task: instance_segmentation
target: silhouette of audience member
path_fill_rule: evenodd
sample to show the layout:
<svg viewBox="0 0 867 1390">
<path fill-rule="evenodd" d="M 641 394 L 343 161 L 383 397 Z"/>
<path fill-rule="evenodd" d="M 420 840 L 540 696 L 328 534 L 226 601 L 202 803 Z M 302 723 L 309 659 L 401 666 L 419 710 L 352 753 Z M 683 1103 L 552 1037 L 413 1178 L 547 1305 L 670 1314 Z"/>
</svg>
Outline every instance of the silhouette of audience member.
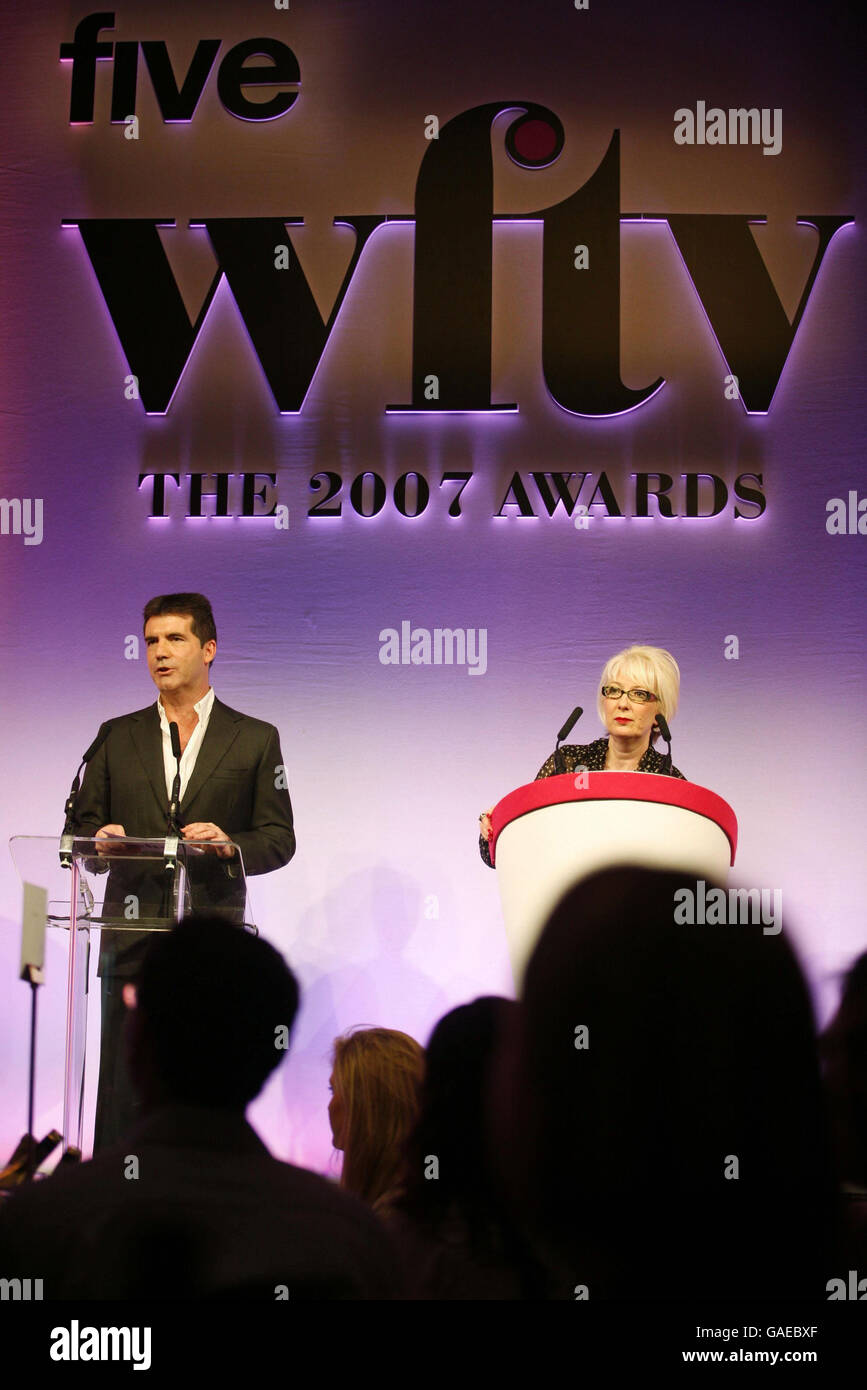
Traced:
<svg viewBox="0 0 867 1390">
<path fill-rule="evenodd" d="M 245 1118 L 244 1111 L 285 1056 L 300 997 L 294 975 L 273 946 L 218 917 L 191 918 L 150 942 L 137 983 L 137 1005 L 126 1019 L 130 1072 L 145 1107 L 145 1118 L 118 1144 L 76 1169 L 54 1175 L 11 1199 L 0 1215 L 0 1267 L 6 1277 L 42 1276 L 45 1298 L 181 1298 L 198 1297 L 381 1298 L 399 1293 L 399 1270 L 388 1234 L 364 1206 L 319 1176 L 273 1158 Z"/>
<path fill-rule="evenodd" d="M 435 1299 L 511 1299 L 540 1296 L 544 1288 L 543 1274 L 507 1216 L 488 1150 L 485 1119 L 490 1066 L 503 1027 L 518 1005 L 500 997 L 483 997 L 449 1011 L 437 1024 L 426 1047 L 420 1115 L 407 1143 L 406 1194 L 397 1202 L 391 1226 L 404 1252 L 408 1297 Z"/>
<path fill-rule="evenodd" d="M 829 1098 L 836 1159 L 836 1169 L 842 1197 L 843 1257 L 867 1274 L 867 955 L 866 951 L 852 964 L 845 978 L 837 1011 L 825 1030 L 820 1041 L 826 1088 Z"/>
<path fill-rule="evenodd" d="M 833 1181 L 811 1006 L 798 964 L 783 935 L 765 935 L 760 925 L 679 925 L 674 912 L 687 901 L 678 890 L 698 888 L 687 873 L 620 867 L 595 874 L 569 891 L 551 915 L 527 968 L 521 1010 L 497 1060 L 493 1121 L 516 1207 L 569 1277 L 568 1297 L 631 1299 L 825 1297 L 825 1280 L 832 1255 Z"/>
<path fill-rule="evenodd" d="M 420 1088 L 424 1072 L 424 1052 L 418 1042 L 403 1032 L 384 1028 L 364 1028 L 335 1040 L 330 1084 L 332 1096 L 328 1109 L 334 1147 L 343 1150 L 344 1156 L 340 1186 L 366 1203 L 381 1216 L 387 1216 L 404 1189 L 405 1142 L 418 1114 Z"/>
</svg>

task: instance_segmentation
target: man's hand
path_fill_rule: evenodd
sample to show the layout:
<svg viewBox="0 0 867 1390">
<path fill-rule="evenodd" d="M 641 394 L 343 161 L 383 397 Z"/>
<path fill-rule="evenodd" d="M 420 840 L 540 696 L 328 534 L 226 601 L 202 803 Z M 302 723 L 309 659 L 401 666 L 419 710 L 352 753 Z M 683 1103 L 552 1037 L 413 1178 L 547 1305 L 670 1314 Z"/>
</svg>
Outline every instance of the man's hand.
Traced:
<svg viewBox="0 0 867 1390">
<path fill-rule="evenodd" d="M 219 827 L 212 823 L 192 823 L 182 828 L 181 833 L 185 840 L 199 843 L 211 841 L 224 841 L 230 838 Z M 220 846 L 216 851 L 219 856 L 225 858 L 230 858 L 234 856 L 234 848 L 227 846 Z"/>
<path fill-rule="evenodd" d="M 103 826 L 96 832 L 94 839 L 112 841 L 118 838 L 124 838 L 126 833 L 124 827 L 118 824 L 108 824 Z M 106 844 L 105 848 L 100 847 L 99 853 L 101 857 L 110 857 L 112 853 L 122 852 L 124 848 Z"/>
</svg>

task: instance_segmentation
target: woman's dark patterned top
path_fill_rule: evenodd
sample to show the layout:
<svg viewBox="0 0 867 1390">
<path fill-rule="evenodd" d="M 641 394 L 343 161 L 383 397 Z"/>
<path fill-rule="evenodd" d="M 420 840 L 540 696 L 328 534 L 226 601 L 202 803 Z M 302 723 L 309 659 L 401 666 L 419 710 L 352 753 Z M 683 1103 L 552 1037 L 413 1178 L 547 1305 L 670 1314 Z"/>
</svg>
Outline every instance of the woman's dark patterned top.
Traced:
<svg viewBox="0 0 867 1390">
<path fill-rule="evenodd" d="M 565 773 L 570 774 L 581 768 L 591 771 L 604 771 L 608 747 L 608 737 L 603 737 L 587 745 L 563 745 L 560 749 Z M 673 766 L 669 774 L 664 773 L 665 756 L 649 745 L 635 771 L 666 775 L 685 780 L 684 774 Z M 555 767 L 555 755 L 551 754 L 537 774 L 535 780 L 557 775 Z M 492 867 L 488 842 L 486 838 L 479 836 L 479 848 L 481 857 L 488 866 Z"/>
</svg>

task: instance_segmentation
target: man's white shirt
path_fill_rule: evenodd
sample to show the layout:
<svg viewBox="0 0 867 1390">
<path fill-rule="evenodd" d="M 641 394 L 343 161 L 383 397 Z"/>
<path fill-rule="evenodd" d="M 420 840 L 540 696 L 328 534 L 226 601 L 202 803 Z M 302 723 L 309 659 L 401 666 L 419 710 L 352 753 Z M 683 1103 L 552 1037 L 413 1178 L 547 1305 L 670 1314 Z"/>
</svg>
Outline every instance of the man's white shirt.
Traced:
<svg viewBox="0 0 867 1390">
<path fill-rule="evenodd" d="M 180 762 L 181 779 L 179 800 L 181 800 L 194 770 L 199 752 L 207 729 L 215 697 L 214 689 L 210 687 L 204 697 L 193 706 L 199 718 L 198 722 L 182 754 Z M 157 704 L 162 734 L 162 743 L 167 799 L 171 800 L 171 793 L 177 769 L 177 763 L 172 749 L 169 722 L 159 696 Z"/>
</svg>

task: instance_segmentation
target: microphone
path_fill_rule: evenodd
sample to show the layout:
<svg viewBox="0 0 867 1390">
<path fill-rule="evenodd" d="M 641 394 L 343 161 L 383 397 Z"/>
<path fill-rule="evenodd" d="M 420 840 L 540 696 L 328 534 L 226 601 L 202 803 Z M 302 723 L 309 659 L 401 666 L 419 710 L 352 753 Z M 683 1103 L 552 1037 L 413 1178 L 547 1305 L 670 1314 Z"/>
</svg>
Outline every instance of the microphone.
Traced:
<svg viewBox="0 0 867 1390">
<path fill-rule="evenodd" d="M 75 833 L 75 808 L 80 787 L 80 776 L 82 769 L 87 765 L 109 736 L 112 728 L 112 722 L 108 721 L 100 727 L 96 737 L 83 755 L 74 778 L 64 806 L 64 825 L 60 846 L 60 865 L 65 868 L 72 868 L 72 850 Z"/>
<path fill-rule="evenodd" d="M 671 775 L 672 762 L 671 749 L 671 735 L 669 727 L 664 717 L 661 713 L 657 713 L 655 720 L 661 735 L 667 745 L 667 750 L 663 760 L 665 771 L 663 775 Z"/>
<path fill-rule="evenodd" d="M 100 729 L 96 737 L 88 749 L 83 755 L 81 764 L 78 771 L 80 772 L 82 766 L 88 763 L 106 740 L 113 726 L 111 721 L 107 721 Z"/>
<path fill-rule="evenodd" d="M 581 707 L 575 707 L 566 722 L 558 733 L 554 755 L 556 773 L 560 774 L 565 773 L 565 761 L 563 755 L 560 751 L 560 744 L 569 734 L 584 712 Z"/>
</svg>

